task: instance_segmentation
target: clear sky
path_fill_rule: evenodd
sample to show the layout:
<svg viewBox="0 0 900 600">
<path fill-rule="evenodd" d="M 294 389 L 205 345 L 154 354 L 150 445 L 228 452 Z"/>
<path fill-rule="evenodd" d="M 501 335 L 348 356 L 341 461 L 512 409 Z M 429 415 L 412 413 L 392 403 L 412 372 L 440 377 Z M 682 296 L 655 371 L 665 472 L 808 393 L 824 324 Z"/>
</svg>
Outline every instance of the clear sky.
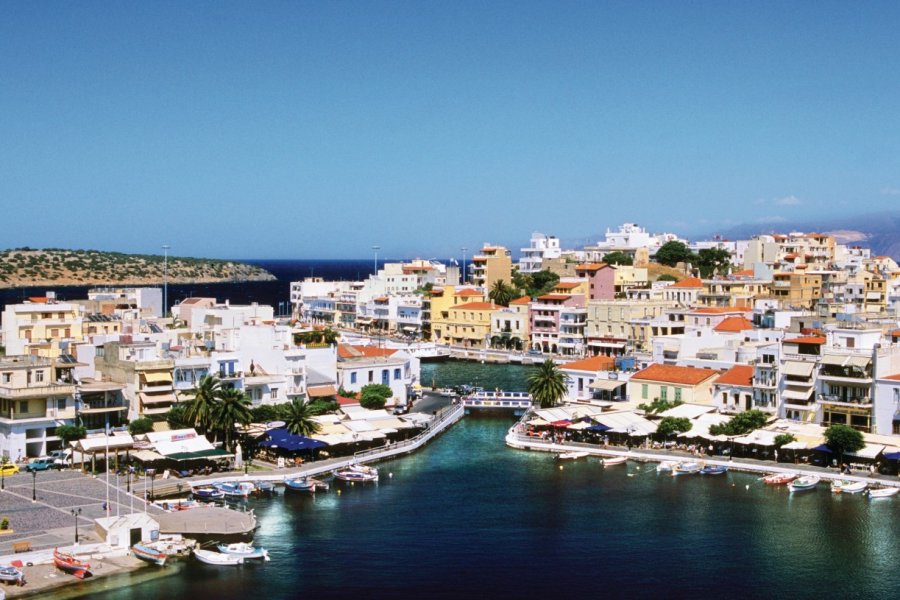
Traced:
<svg viewBox="0 0 900 600">
<path fill-rule="evenodd" d="M 443 258 L 488 241 L 520 248 L 535 230 L 583 243 L 624 221 L 688 235 L 714 232 L 744 222 L 771 228 L 795 218 L 900 208 L 900 2 L 435 2 L 216 2 L 0 2 L 0 197 L 4 208 L 1 246 L 64 247 L 159 253 L 166 242 L 177 255 L 255 258 L 369 257 L 376 243 L 382 256 Z"/>
</svg>

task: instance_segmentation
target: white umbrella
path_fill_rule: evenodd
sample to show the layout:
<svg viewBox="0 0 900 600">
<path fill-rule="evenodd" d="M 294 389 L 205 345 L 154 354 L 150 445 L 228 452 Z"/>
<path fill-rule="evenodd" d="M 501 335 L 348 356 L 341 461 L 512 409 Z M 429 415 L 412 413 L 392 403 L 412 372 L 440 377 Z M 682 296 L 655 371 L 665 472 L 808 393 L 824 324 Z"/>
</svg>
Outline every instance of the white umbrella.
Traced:
<svg viewBox="0 0 900 600">
<path fill-rule="evenodd" d="M 242 449 L 240 443 L 238 443 L 235 448 L 235 457 L 234 466 L 236 470 L 242 469 L 243 465 Z"/>
</svg>

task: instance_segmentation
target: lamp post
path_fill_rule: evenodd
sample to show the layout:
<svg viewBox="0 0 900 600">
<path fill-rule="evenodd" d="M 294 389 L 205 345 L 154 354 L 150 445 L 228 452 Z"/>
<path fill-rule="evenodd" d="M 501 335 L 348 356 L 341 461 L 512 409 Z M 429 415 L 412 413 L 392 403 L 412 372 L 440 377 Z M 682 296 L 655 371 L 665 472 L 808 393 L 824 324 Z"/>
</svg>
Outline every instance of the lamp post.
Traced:
<svg viewBox="0 0 900 600">
<path fill-rule="evenodd" d="M 36 502 L 36 475 L 37 471 L 32 469 L 31 473 L 33 478 L 33 490 L 32 503 Z"/>
<path fill-rule="evenodd" d="M 461 250 L 463 253 L 463 266 L 462 279 L 461 283 L 464 285 L 466 282 L 466 263 L 467 253 L 466 255 L 468 248 L 466 247 L 462 247 Z"/>
<path fill-rule="evenodd" d="M 0 464 L 0 490 L 5 490 L 5 466 L 7 463 L 5 455 L 2 460 L 2 464 Z"/>
<path fill-rule="evenodd" d="M 154 493 L 155 473 L 155 469 L 147 469 L 146 474 L 150 476 L 151 482 L 150 501 L 153 502 L 155 498 Z"/>
<path fill-rule="evenodd" d="M 375 254 L 374 264 L 375 268 L 373 275 L 377 275 L 378 255 L 378 251 L 381 247 L 377 245 L 373 245 L 372 248 Z"/>
<path fill-rule="evenodd" d="M 161 246 L 164 251 L 164 296 L 163 317 L 165 317 L 168 311 L 167 304 L 167 281 L 168 283 L 167 274 L 167 255 L 171 245 L 165 244 Z"/>
<path fill-rule="evenodd" d="M 71 509 L 70 512 L 75 519 L 75 545 L 77 545 L 79 541 L 78 524 L 78 518 L 82 511 L 81 507 L 75 509 Z"/>
</svg>

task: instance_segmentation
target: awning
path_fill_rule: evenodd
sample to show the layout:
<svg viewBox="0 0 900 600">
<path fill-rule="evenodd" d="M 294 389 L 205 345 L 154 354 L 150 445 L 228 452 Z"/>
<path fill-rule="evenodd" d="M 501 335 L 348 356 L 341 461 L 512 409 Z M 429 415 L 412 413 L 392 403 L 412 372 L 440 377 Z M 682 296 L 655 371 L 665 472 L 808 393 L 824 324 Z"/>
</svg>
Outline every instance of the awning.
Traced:
<svg viewBox="0 0 900 600">
<path fill-rule="evenodd" d="M 329 385 L 325 386 L 311 386 L 307 388 L 308 397 L 315 398 L 333 396 L 337 394 L 337 391 L 333 385 Z"/>
<path fill-rule="evenodd" d="M 93 408 L 83 408 L 77 411 L 82 414 L 97 414 L 110 413 L 129 410 L 127 406 L 122 406 L 120 407 L 115 407 Z"/>
<path fill-rule="evenodd" d="M 835 366 L 839 366 L 841 367 L 845 365 L 849 357 L 841 355 L 831 355 L 827 354 L 822 357 L 822 362 L 824 365 Z"/>
<path fill-rule="evenodd" d="M 892 447 L 886 447 L 883 456 L 883 458 L 890 460 L 900 461 L 900 448 Z"/>
<path fill-rule="evenodd" d="M 570 420 L 558 420 L 560 421 L 555 421 L 549 424 L 553 427 L 561 428 L 565 428 L 572 424 Z"/>
<path fill-rule="evenodd" d="M 222 449 L 213 449 L 191 452 L 185 452 L 170 454 L 164 458 L 180 461 L 200 459 L 208 459 L 229 457 L 234 456 Z"/>
<path fill-rule="evenodd" d="M 145 381 L 153 383 L 172 383 L 172 374 L 168 372 L 142 372 L 141 376 Z"/>
<path fill-rule="evenodd" d="M 132 436 L 127 434 L 120 434 L 122 435 L 98 436 L 83 438 L 77 442 L 76 447 L 79 451 L 87 453 L 101 452 L 105 451 L 107 447 L 111 450 L 131 448 L 134 442 Z"/>
<path fill-rule="evenodd" d="M 528 425 L 537 426 L 545 426 L 550 424 L 549 422 L 544 419 L 538 417 L 532 419 L 528 421 L 527 422 Z"/>
<path fill-rule="evenodd" d="M 601 432 L 609 431 L 611 428 L 607 426 L 600 424 L 596 424 L 587 428 L 588 431 Z"/>
<path fill-rule="evenodd" d="M 858 368 L 863 369 L 867 368 L 871 362 L 871 357 L 867 356 L 851 356 L 848 361 L 848 366 L 853 366 Z"/>
<path fill-rule="evenodd" d="M 784 399 L 807 400 L 812 392 L 812 386 L 808 386 L 805 390 L 801 390 L 785 389 L 782 393 L 782 398 Z"/>
<path fill-rule="evenodd" d="M 281 449 L 290 452 L 315 449 L 328 446 L 325 442 L 299 435 L 292 434 L 284 428 L 273 429 L 268 431 L 268 439 L 259 443 L 258 446 L 276 449 Z"/>
<path fill-rule="evenodd" d="M 588 429 L 591 427 L 590 423 L 582 421 L 577 422 L 567 427 L 571 430 L 579 430 Z"/>
<path fill-rule="evenodd" d="M 151 450 L 142 449 L 130 452 L 131 457 L 136 459 L 141 462 L 151 462 L 163 459 L 164 457 L 158 453 Z"/>
<path fill-rule="evenodd" d="M 596 347 L 616 349 L 620 349 L 625 347 L 626 342 L 608 342 L 592 341 L 588 341 L 587 345 L 592 347 Z"/>
<path fill-rule="evenodd" d="M 821 444 L 811 449 L 813 450 L 830 454 L 834 452 L 829 448 L 827 444 Z"/>
<path fill-rule="evenodd" d="M 810 378 L 814 368 L 814 363 L 810 362 L 787 361 L 784 366 L 783 372 L 787 375 Z"/>
<path fill-rule="evenodd" d="M 170 403 L 176 403 L 176 397 L 174 393 L 170 392 L 159 394 L 150 394 L 142 392 L 138 394 L 138 395 L 143 405 L 153 404 Z"/>
<path fill-rule="evenodd" d="M 612 391 L 626 384 L 626 381 L 613 380 L 603 379 L 599 379 L 588 385 L 589 389 L 598 390 L 608 391 Z"/>
<path fill-rule="evenodd" d="M 805 450 L 808 446 L 806 442 L 798 441 L 794 441 L 784 445 L 780 448 L 783 450 Z"/>
<path fill-rule="evenodd" d="M 885 446 L 878 444 L 868 444 L 863 448 L 855 452 L 847 452 L 846 455 L 851 456 L 869 459 L 874 459 L 884 450 Z"/>
</svg>

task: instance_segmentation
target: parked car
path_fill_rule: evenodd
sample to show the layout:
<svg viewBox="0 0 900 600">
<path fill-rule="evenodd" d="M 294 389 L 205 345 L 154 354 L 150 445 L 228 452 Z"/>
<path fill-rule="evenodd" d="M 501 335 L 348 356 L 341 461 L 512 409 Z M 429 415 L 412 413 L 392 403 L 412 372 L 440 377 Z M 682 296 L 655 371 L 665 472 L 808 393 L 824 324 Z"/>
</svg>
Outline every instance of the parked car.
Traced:
<svg viewBox="0 0 900 600">
<path fill-rule="evenodd" d="M 16 464 L 12 463 L 5 463 L 0 466 L 0 472 L 4 475 L 10 475 L 14 474 L 19 473 L 19 468 Z"/>
<path fill-rule="evenodd" d="M 71 456 L 72 452 L 70 448 L 65 450 L 58 450 L 52 451 L 48 456 L 54 460 L 55 467 L 59 469 L 65 468 L 71 465 Z"/>
<path fill-rule="evenodd" d="M 52 457 L 41 457 L 32 459 L 25 467 L 26 471 L 30 472 L 37 471 L 43 471 L 53 469 L 59 469 Z"/>
</svg>

